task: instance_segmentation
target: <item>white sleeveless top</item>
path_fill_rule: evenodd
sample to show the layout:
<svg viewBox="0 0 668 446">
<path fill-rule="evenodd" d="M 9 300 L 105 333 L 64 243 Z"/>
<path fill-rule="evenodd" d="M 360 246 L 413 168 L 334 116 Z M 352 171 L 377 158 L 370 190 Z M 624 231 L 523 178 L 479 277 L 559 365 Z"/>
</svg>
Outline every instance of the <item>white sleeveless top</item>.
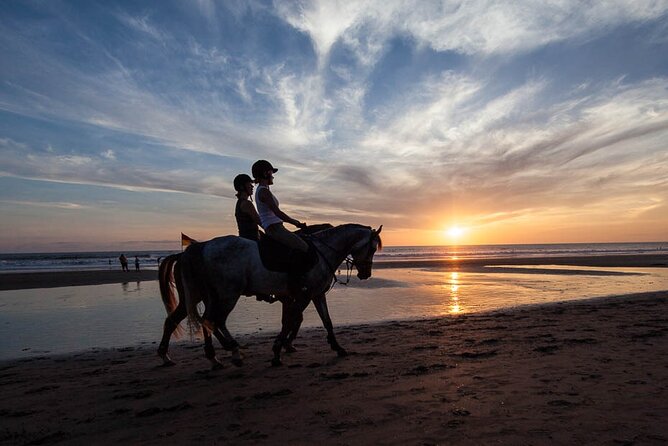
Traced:
<svg viewBox="0 0 668 446">
<path fill-rule="evenodd" d="M 259 199 L 259 193 L 261 189 L 267 189 L 271 195 L 276 206 L 280 205 L 277 199 L 266 186 L 262 185 L 258 185 L 255 192 L 255 202 L 262 227 L 266 230 L 270 226 L 274 224 L 283 222 L 266 204 Z"/>
</svg>

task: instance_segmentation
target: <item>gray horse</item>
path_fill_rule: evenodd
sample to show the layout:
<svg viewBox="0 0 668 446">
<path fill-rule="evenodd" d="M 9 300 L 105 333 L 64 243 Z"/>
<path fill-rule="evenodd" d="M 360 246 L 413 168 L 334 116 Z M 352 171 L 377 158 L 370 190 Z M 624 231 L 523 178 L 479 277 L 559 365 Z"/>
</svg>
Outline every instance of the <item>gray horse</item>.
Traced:
<svg viewBox="0 0 668 446">
<path fill-rule="evenodd" d="M 182 285 L 184 290 L 188 315 L 192 323 L 196 325 L 202 322 L 196 307 L 200 301 L 216 303 L 216 335 L 225 349 L 232 351 L 232 357 L 236 364 L 241 362 L 239 346 L 226 327 L 227 318 L 241 295 L 271 294 L 277 296 L 289 296 L 287 273 L 277 272 L 266 269 L 261 260 L 256 242 L 234 236 L 224 236 L 202 243 L 189 246 L 180 259 Z M 377 230 L 357 224 L 346 224 L 315 233 L 309 237 L 320 260 L 306 274 L 304 283 L 307 291 L 296 297 L 274 343 L 272 365 L 281 365 L 281 349 L 285 347 L 290 333 L 298 329 L 304 310 L 312 300 L 328 334 L 327 340 L 333 350 L 340 356 L 348 355 L 346 350 L 339 345 L 335 337 L 325 295 L 330 288 L 339 265 L 350 255 L 361 281 L 371 277 L 373 255 L 383 245 L 379 236 L 382 226 Z M 164 279 L 160 276 L 161 286 Z"/>
<path fill-rule="evenodd" d="M 185 304 L 185 292 L 183 287 L 180 269 L 180 260 L 183 253 L 166 256 L 159 265 L 159 280 L 161 297 L 167 313 L 163 329 L 163 335 L 158 348 L 158 354 L 163 361 L 163 365 L 168 366 L 177 364 L 169 357 L 169 342 L 174 333 L 178 339 L 183 331 L 179 324 L 188 316 Z M 211 331 L 202 325 L 202 332 L 204 343 L 205 356 L 212 364 L 212 369 L 218 369 L 224 366 L 216 357 L 215 349 L 212 342 L 212 333 L 224 347 L 226 342 L 220 331 L 216 330 Z M 293 302 L 292 296 L 282 296 L 277 299 L 282 303 L 282 321 L 284 324 L 290 314 L 290 306 Z M 285 351 L 291 353 L 296 351 L 291 342 L 296 338 L 301 320 L 299 320 L 299 325 L 291 331 L 284 346 Z M 243 365 L 239 358 L 232 361 L 238 366 Z M 322 226 L 333 227 L 327 224 Z"/>
</svg>

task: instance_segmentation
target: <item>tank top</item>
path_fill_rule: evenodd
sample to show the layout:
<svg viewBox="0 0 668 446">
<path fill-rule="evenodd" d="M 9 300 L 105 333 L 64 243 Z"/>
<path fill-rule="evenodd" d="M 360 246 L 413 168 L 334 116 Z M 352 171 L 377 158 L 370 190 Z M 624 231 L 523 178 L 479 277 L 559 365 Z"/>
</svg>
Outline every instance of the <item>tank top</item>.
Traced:
<svg viewBox="0 0 668 446">
<path fill-rule="evenodd" d="M 279 203 L 277 199 L 266 186 L 262 185 L 258 185 L 255 192 L 255 201 L 257 208 L 259 217 L 261 222 L 261 226 L 266 230 L 270 226 L 277 223 L 282 223 L 282 220 L 264 203 L 259 199 L 259 192 L 263 189 L 267 189 L 271 195 L 274 202 L 278 207 Z"/>
<path fill-rule="evenodd" d="M 259 239 L 259 235 L 256 223 L 255 222 L 252 217 L 245 212 L 242 211 L 241 206 L 241 200 L 237 200 L 235 211 L 235 216 L 240 237 L 256 241 L 260 240 Z"/>
</svg>

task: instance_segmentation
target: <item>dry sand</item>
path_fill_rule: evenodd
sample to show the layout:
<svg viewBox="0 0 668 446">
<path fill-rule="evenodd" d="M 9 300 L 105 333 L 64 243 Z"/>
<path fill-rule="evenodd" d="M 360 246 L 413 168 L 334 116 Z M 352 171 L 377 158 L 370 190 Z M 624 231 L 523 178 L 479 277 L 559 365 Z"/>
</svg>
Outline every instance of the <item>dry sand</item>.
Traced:
<svg viewBox="0 0 668 446">
<path fill-rule="evenodd" d="M 284 356 L 284 367 L 270 367 L 271 338 L 259 336 L 243 338 L 246 364 L 240 369 L 230 365 L 228 355 L 220 353 L 227 366 L 223 370 L 211 371 L 198 342 L 179 343 L 171 350 L 177 366 L 161 367 L 153 346 L 129 347 L 64 356 L 0 362 L 0 442 L 7 444 L 328 444 L 339 445 L 380 444 L 408 445 L 452 444 L 564 444 L 655 445 L 668 443 L 668 292 L 662 292 L 522 308 L 505 312 L 444 317 L 438 319 L 338 328 L 339 342 L 353 353 L 347 358 L 336 358 L 326 345 L 324 330 L 305 331 L 297 341 L 298 353 Z"/>
</svg>

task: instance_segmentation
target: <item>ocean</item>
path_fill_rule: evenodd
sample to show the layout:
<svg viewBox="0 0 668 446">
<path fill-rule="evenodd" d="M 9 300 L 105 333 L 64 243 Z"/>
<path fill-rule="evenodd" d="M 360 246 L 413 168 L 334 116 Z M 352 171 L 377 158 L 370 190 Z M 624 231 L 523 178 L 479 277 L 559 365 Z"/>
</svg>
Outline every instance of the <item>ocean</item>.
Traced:
<svg viewBox="0 0 668 446">
<path fill-rule="evenodd" d="M 327 297 L 335 327 L 386 321 L 445 316 L 513 308 L 517 306 L 552 303 L 631 293 L 668 290 L 668 268 L 617 268 L 561 267 L 552 271 L 548 267 L 535 270 L 514 266 L 506 269 L 497 267 L 488 271 L 461 271 L 430 267 L 376 269 L 369 281 L 360 281 L 354 276 L 349 286 L 335 286 Z M 131 345 L 153 345 L 160 339 L 165 316 L 157 281 L 86 286 L 0 291 L 0 361 L 13 358 L 69 353 L 98 348 L 113 348 Z M 376 261 L 452 258 L 482 258 L 623 254 L 668 254 L 668 243 L 609 243 L 601 244 L 500 245 L 447 247 L 388 247 L 377 254 Z M 0 271 L 54 271 L 119 268 L 117 257 L 121 252 L 82 252 L 50 254 L 0 254 Z M 241 299 L 230 317 L 228 328 L 236 335 L 271 335 L 280 327 L 280 304 L 270 305 L 248 297 Z M 124 252 L 131 262 L 138 255 L 143 268 L 157 268 L 158 260 L 173 251 Z M 321 322 L 311 305 L 305 313 L 304 327 L 321 327 Z M 198 342 L 186 339 L 187 343 Z"/>
<path fill-rule="evenodd" d="M 492 245 L 446 246 L 388 246 L 376 254 L 375 260 L 380 261 L 413 260 L 435 260 L 456 257 L 461 259 L 472 258 L 509 258 L 532 257 L 579 256 L 629 254 L 668 254 L 668 242 L 650 242 L 648 243 L 591 243 Z M 120 268 L 118 258 L 121 252 L 98 252 L 33 253 L 25 254 L 0 254 L 0 273 L 9 272 L 59 271 L 115 269 Z M 157 251 L 128 251 L 124 252 L 132 267 L 136 255 L 143 269 L 158 269 L 158 260 L 177 251 L 155 250 Z"/>
</svg>

